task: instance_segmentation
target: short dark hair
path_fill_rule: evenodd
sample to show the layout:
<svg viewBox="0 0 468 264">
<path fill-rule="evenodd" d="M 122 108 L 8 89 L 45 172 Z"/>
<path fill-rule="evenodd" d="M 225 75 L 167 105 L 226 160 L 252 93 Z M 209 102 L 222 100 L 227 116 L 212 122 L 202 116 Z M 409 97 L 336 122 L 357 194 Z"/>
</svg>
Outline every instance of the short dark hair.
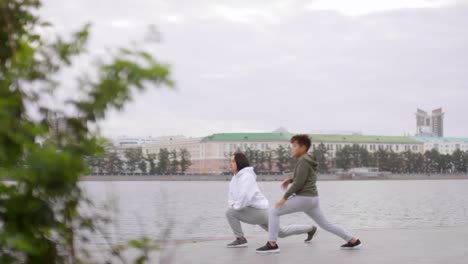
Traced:
<svg viewBox="0 0 468 264">
<path fill-rule="evenodd" d="M 298 144 L 304 146 L 306 146 L 308 152 L 309 148 L 310 150 L 311 144 L 311 140 L 309 136 L 305 134 L 299 134 L 294 136 L 293 136 L 290 141 L 292 143 L 296 142 Z"/>
<path fill-rule="evenodd" d="M 234 154 L 234 160 L 236 164 L 237 168 L 238 172 L 239 171 L 245 168 L 250 166 L 248 159 L 244 153 L 238 152 Z"/>
</svg>

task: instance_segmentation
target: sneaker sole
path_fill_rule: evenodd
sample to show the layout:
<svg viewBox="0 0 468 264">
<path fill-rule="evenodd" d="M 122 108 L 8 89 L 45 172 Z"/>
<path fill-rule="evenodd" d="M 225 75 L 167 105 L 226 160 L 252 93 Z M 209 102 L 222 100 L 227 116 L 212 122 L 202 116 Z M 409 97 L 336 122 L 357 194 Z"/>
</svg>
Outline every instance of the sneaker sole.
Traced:
<svg viewBox="0 0 468 264">
<path fill-rule="evenodd" d="M 363 246 L 362 243 L 354 247 L 341 247 L 341 249 L 346 250 L 350 250 L 359 249 Z"/>
<path fill-rule="evenodd" d="M 227 246 L 227 248 L 240 248 L 247 247 L 248 246 L 247 242 L 246 244 L 239 245 Z"/>
<path fill-rule="evenodd" d="M 261 251 L 256 251 L 257 254 L 264 254 L 279 253 L 280 251 L 280 249 L 274 249 L 276 250 Z"/>
<path fill-rule="evenodd" d="M 306 241 L 305 239 L 304 243 L 311 243 L 314 238 L 315 236 L 316 238 L 317 233 L 318 235 L 319 230 L 317 227 L 316 231 L 310 240 Z"/>
</svg>

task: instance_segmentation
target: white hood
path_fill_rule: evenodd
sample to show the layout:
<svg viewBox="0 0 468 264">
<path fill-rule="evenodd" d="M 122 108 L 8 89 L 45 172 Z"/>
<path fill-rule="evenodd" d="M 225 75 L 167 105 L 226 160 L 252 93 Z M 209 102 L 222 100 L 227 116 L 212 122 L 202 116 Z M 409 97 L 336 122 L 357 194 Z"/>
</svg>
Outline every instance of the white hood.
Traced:
<svg viewBox="0 0 468 264">
<path fill-rule="evenodd" d="M 228 198 L 229 206 L 236 210 L 240 210 L 248 206 L 249 206 L 261 209 L 267 209 L 269 206 L 268 201 L 262 193 L 258 187 L 256 180 L 257 176 L 254 171 L 254 167 L 246 167 L 238 172 L 237 174 L 232 177 L 229 187 L 229 196 Z"/>
</svg>

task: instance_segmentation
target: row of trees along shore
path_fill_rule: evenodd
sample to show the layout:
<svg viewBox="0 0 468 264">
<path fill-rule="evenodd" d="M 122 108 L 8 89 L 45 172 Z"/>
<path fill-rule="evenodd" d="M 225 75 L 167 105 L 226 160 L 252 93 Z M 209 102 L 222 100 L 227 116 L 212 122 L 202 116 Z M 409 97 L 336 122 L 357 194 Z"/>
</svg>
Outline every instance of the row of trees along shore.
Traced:
<svg viewBox="0 0 468 264">
<path fill-rule="evenodd" d="M 457 149 L 453 154 L 441 154 L 435 150 L 427 151 L 423 153 L 408 151 L 399 153 L 382 149 L 372 152 L 357 144 L 346 146 L 336 151 L 334 158 L 330 153 L 322 142 L 311 151 L 318 164 L 318 172 L 323 174 L 336 172 L 338 170 L 348 170 L 354 168 L 369 167 L 376 168 L 380 171 L 386 171 L 396 173 L 467 173 L 468 153 Z M 187 149 L 174 150 L 160 149 L 158 154 L 143 155 L 141 149 L 125 149 L 122 154 L 114 150 L 107 151 L 101 156 L 88 157 L 86 160 L 93 174 L 126 175 L 151 175 L 174 174 L 185 174 L 192 164 L 190 153 Z M 280 146 L 276 149 L 268 150 L 248 149 L 244 151 L 251 164 L 259 174 L 268 174 L 283 173 L 293 171 L 297 159 L 291 158 L 291 147 Z M 229 173 L 229 159 L 232 153 L 226 155 L 225 173 Z"/>
</svg>

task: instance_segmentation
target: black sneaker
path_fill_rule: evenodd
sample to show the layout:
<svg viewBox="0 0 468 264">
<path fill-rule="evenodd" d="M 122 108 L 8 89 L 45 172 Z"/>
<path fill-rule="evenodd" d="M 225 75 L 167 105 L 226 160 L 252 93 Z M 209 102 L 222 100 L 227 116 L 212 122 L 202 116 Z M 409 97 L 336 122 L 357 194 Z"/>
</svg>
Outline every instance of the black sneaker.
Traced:
<svg viewBox="0 0 468 264">
<path fill-rule="evenodd" d="M 248 243 L 248 241 L 244 238 L 237 238 L 236 240 L 226 246 L 229 248 L 234 248 L 247 247 Z"/>
<path fill-rule="evenodd" d="M 310 243 L 313 238 L 314 237 L 315 237 L 318 232 L 318 228 L 315 226 L 313 226 L 313 228 L 309 233 L 308 231 L 306 240 L 303 241 L 306 243 Z"/>
<path fill-rule="evenodd" d="M 263 254 L 273 253 L 277 253 L 281 251 L 280 250 L 277 243 L 275 246 L 273 246 L 268 242 L 267 241 L 266 245 L 257 249 L 256 248 L 256 253 Z"/>
<path fill-rule="evenodd" d="M 353 243 L 349 242 L 341 246 L 341 249 L 356 249 L 362 247 L 362 245 L 359 239 L 357 239 L 356 242 Z"/>
</svg>

